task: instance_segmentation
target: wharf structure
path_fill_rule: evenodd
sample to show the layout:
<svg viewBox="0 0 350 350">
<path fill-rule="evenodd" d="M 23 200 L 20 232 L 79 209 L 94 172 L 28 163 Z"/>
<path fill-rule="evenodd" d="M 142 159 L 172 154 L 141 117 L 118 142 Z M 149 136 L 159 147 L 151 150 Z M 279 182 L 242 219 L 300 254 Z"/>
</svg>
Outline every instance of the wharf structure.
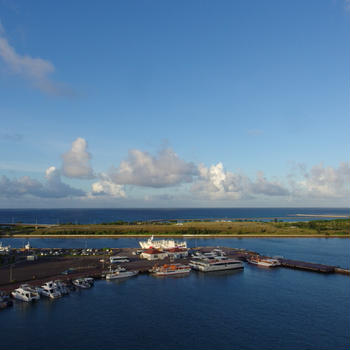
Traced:
<svg viewBox="0 0 350 350">
<path fill-rule="evenodd" d="M 153 256 L 152 260 L 142 259 L 138 248 L 132 248 L 88 249 L 67 249 L 31 248 L 29 251 L 21 249 L 11 249 L 10 255 L 2 255 L 2 264 L 0 267 L 0 290 L 7 292 L 13 290 L 23 283 L 30 283 L 38 286 L 50 280 L 57 279 L 68 281 L 77 278 L 90 276 L 96 278 L 101 278 L 104 272 L 108 268 L 110 256 L 122 254 L 128 258 L 129 262 L 122 263 L 121 266 L 125 267 L 129 270 L 137 270 L 141 273 L 148 273 L 150 269 L 154 266 L 156 260 Z M 350 271 L 337 266 L 333 266 L 287 259 L 283 258 L 278 258 L 281 264 L 280 267 L 328 274 L 337 273 L 350 275 Z M 240 249 L 221 247 L 221 250 L 225 253 L 228 258 L 237 259 L 246 263 L 253 256 L 259 255 L 257 252 Z M 161 264 L 168 264 L 174 261 L 174 255 L 158 254 L 157 260 Z M 199 252 L 203 253 L 212 251 L 215 247 L 200 247 L 192 249 L 192 252 Z M 182 264 L 188 264 L 191 258 L 185 254 L 175 260 Z M 28 255 L 37 257 L 37 259 L 31 260 L 26 259 Z M 264 258 L 271 258 L 266 256 L 260 256 Z"/>
</svg>

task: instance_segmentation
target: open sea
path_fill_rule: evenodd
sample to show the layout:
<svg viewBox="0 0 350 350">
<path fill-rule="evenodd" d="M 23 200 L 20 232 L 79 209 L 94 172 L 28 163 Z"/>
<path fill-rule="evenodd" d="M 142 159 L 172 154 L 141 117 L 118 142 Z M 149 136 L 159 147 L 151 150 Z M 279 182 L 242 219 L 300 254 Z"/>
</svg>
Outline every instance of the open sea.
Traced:
<svg viewBox="0 0 350 350">
<path fill-rule="evenodd" d="M 282 268 L 268 269 L 245 264 L 244 271 L 208 273 L 192 272 L 189 276 L 180 278 L 157 278 L 143 274 L 123 281 L 97 281 L 92 289 L 75 292 L 58 300 L 43 300 L 34 304 L 15 302 L 13 308 L 0 311 L 0 349 L 191 349 L 350 349 L 350 276 L 334 274 L 328 275 Z M 281 209 L 152 209 L 104 210 L 100 209 L 32 210 L 0 210 L 0 222 L 16 221 L 43 223 L 70 222 L 89 223 L 120 220 L 132 221 L 141 220 L 203 218 L 292 218 L 296 214 L 317 214 L 348 215 L 349 209 Z M 288 258 L 350 267 L 350 240 L 346 238 L 200 238 L 187 240 L 189 246 L 225 246 L 249 249 L 268 255 L 281 255 Z M 30 238 L 32 247 L 137 247 L 138 238 L 98 238 L 84 239 Z M 1 242 L 14 246 L 23 247 L 24 239 L 4 238 Z"/>
</svg>

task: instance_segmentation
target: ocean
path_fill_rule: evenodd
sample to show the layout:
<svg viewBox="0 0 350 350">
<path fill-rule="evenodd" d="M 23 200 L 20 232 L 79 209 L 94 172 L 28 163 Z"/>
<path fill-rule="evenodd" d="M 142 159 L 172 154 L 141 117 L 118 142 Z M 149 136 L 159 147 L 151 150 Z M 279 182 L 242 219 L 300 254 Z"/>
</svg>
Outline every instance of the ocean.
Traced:
<svg viewBox="0 0 350 350">
<path fill-rule="evenodd" d="M 111 222 L 121 220 L 130 222 L 135 221 L 164 220 L 207 219 L 263 219 L 267 220 L 277 218 L 288 221 L 300 221 L 304 220 L 321 219 L 316 217 L 305 218 L 296 216 L 296 214 L 321 215 L 345 215 L 349 216 L 350 212 L 348 208 L 206 208 L 174 209 L 165 208 L 163 209 L 0 209 L 0 223 L 17 223 L 15 222 L 46 224 L 68 223 L 85 224 L 92 224 L 106 222 Z"/>
<path fill-rule="evenodd" d="M 141 275 L 122 281 L 96 281 L 95 286 L 89 290 L 80 290 L 58 300 L 43 299 L 33 305 L 15 301 L 14 308 L 0 311 L 0 349 L 52 349 L 63 348 L 86 349 L 284 349 L 350 349 L 350 276 L 333 274 L 329 275 L 281 268 L 269 269 L 245 264 L 244 270 L 233 272 L 202 273 L 193 272 L 187 277 L 163 278 Z M 224 246 L 251 249 L 263 254 L 281 255 L 287 258 L 331 264 L 349 268 L 350 242 L 349 238 L 199 238 L 186 240 L 190 246 Z M 141 210 L 126 210 L 123 218 L 120 211 L 111 210 L 108 215 L 102 211 L 96 211 L 101 216 L 87 218 L 86 210 L 67 212 L 54 210 L 42 211 L 17 211 L 16 217 L 29 218 L 36 214 L 46 224 L 61 212 L 61 218 L 77 217 L 80 211 L 80 220 L 100 220 L 133 218 L 169 218 L 170 213 L 180 219 L 199 215 L 218 218 L 231 217 L 235 213 L 239 218 L 243 213 L 236 209 L 220 209 L 210 215 L 210 209 L 189 209 L 185 217 L 186 210 L 147 210 L 143 215 Z M 129 238 L 73 239 L 41 238 L 30 238 L 32 247 L 136 247 L 139 239 Z M 246 215 L 265 217 L 281 217 L 291 215 L 291 209 L 272 210 L 246 209 Z M 5 238 L 2 243 L 20 247 L 25 243 L 23 239 Z M 341 209 L 335 211 L 321 210 L 323 214 L 341 215 Z M 312 209 L 309 213 L 320 214 L 320 210 Z M 305 209 L 300 209 L 293 213 L 305 213 Z"/>
</svg>

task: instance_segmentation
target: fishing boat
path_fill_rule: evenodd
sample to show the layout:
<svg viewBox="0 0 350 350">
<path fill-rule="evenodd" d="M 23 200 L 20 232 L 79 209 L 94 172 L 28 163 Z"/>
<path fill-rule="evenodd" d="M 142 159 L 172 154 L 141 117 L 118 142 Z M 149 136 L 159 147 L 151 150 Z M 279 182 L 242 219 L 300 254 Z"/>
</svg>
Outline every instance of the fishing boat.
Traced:
<svg viewBox="0 0 350 350">
<path fill-rule="evenodd" d="M 169 265 L 165 264 L 161 266 L 156 265 L 149 271 L 155 275 L 160 276 L 177 275 L 182 274 L 186 274 L 190 273 L 191 269 L 192 268 L 188 265 L 176 264 L 171 264 Z"/>
<path fill-rule="evenodd" d="M 254 256 L 246 260 L 252 264 L 261 266 L 266 267 L 274 267 L 282 265 L 278 259 L 267 258 L 264 258 L 259 256 Z"/>
<path fill-rule="evenodd" d="M 177 247 L 180 248 L 187 248 L 187 242 L 185 241 L 176 241 L 172 239 L 160 240 L 154 240 L 154 236 L 151 236 L 148 240 L 144 241 L 139 241 L 139 243 L 142 249 L 156 248 L 157 249 L 168 249 Z"/>
</svg>

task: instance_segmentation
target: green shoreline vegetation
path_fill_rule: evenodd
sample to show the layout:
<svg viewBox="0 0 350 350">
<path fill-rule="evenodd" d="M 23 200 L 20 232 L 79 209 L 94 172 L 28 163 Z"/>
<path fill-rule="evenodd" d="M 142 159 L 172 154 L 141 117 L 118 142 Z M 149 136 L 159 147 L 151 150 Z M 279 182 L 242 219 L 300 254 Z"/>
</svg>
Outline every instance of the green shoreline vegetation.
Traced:
<svg viewBox="0 0 350 350">
<path fill-rule="evenodd" d="M 102 236 L 147 236 L 151 235 L 158 236 L 235 236 L 270 237 L 277 236 L 294 237 L 298 236 L 303 237 L 308 236 L 345 237 L 349 237 L 350 231 L 350 219 L 320 220 L 293 222 L 286 222 L 275 219 L 269 222 L 246 220 L 224 221 L 194 220 L 180 223 L 176 220 L 152 222 L 136 222 L 130 223 L 122 221 L 107 223 L 85 225 L 69 223 L 58 225 L 41 226 L 18 224 L 16 226 L 4 227 L 0 227 L 0 237 L 9 236 L 83 236 L 91 236 L 95 237 Z"/>
</svg>

